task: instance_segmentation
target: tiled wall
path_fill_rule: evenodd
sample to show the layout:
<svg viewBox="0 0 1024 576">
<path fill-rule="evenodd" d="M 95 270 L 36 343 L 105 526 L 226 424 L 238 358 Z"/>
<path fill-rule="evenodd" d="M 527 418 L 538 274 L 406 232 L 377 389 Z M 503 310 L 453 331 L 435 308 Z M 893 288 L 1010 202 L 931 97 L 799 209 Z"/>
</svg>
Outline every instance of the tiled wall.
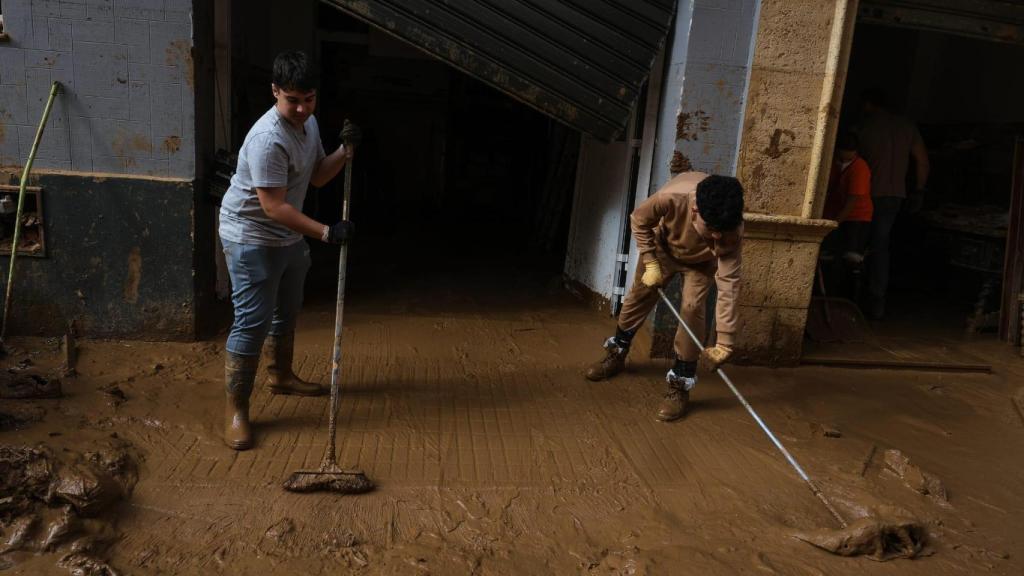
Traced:
<svg viewBox="0 0 1024 576">
<path fill-rule="evenodd" d="M 164 176 L 191 179 L 195 174 L 195 152 L 192 5 L 191 0 L 5 0 L 2 5 L 5 27 L 11 41 L 0 45 L 0 166 L 22 165 L 27 157 L 52 81 L 59 81 L 65 89 L 56 102 L 36 159 L 35 167 L 91 172 Z"/>
</svg>

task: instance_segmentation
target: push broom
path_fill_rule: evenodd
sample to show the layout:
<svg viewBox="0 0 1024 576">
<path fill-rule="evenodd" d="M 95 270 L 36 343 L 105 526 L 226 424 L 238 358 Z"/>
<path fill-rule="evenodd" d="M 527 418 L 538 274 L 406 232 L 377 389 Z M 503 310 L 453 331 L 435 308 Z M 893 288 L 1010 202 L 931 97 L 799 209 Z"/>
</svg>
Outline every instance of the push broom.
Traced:
<svg viewBox="0 0 1024 576">
<path fill-rule="evenodd" d="M 296 492 L 313 492 L 322 491 L 346 494 L 356 494 L 371 491 L 375 486 L 362 471 L 342 469 L 338 464 L 336 457 L 336 433 L 339 398 L 343 313 L 345 293 L 348 245 L 341 244 L 338 279 L 332 360 L 331 382 L 330 386 L 329 441 L 324 458 L 317 470 L 300 470 L 293 473 L 283 485 L 286 490 Z M 353 158 L 349 158 L 345 168 L 342 219 L 348 221 L 352 180 Z M 346 149 L 355 143 L 345 140 Z M 343 130 L 342 135 L 347 134 L 349 130 Z M 346 129 L 349 125 L 349 121 L 345 120 Z"/>
<path fill-rule="evenodd" d="M 720 367 L 716 372 L 771 441 L 818 499 L 841 526 L 841 530 L 821 530 L 809 533 L 796 534 L 797 538 L 831 552 L 848 556 L 866 554 L 877 560 L 887 560 L 893 558 L 911 558 L 917 556 L 924 547 L 925 532 L 922 526 L 905 518 L 885 519 L 862 518 L 850 524 L 773 433 Z M 662 289 L 658 288 L 658 293 L 669 309 L 696 345 L 700 348 L 704 345 L 683 319 L 676 307 Z"/>
</svg>

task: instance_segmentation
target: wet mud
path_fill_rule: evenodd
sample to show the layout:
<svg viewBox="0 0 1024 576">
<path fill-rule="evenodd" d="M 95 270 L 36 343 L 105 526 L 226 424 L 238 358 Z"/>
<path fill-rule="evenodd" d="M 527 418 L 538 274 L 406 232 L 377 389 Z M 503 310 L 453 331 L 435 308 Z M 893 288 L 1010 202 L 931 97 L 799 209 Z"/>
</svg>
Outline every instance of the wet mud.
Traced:
<svg viewBox="0 0 1024 576">
<path fill-rule="evenodd" d="M 885 452 L 885 462 L 889 469 L 899 477 L 908 487 L 921 494 L 929 497 L 938 503 L 943 504 L 947 503 L 949 499 L 945 486 L 939 478 L 934 475 L 924 471 L 919 467 L 911 463 L 910 459 L 899 450 L 891 449 Z"/>
<path fill-rule="evenodd" d="M 5 370 L 0 371 L 0 399 L 36 399 L 59 398 L 62 394 L 61 380 L 57 377 L 39 373 L 30 358 L 23 358 Z"/>
<path fill-rule="evenodd" d="M 654 420 L 668 364 L 639 354 L 651 339 L 641 333 L 624 374 L 607 382 L 589 383 L 582 368 L 602 355 L 601 343 L 614 328 L 610 320 L 558 294 L 530 292 L 516 276 L 505 276 L 502 288 L 465 293 L 416 285 L 358 297 L 347 307 L 338 442 L 338 465 L 365 471 L 378 487 L 368 494 L 290 493 L 281 485 L 295 470 L 319 468 L 326 447 L 327 399 L 272 396 L 261 371 L 252 402 L 256 447 L 240 454 L 222 446 L 223 343 L 78 342 L 77 377 L 62 380 L 62 398 L 0 400 L 0 480 L 3 484 L 1 565 L 18 574 L 395 574 L 744 574 L 847 575 L 896 573 L 927 576 L 1024 573 L 1024 461 L 1024 428 L 1011 400 L 1024 373 L 1009 347 L 974 345 L 998 370 L 990 376 L 803 368 L 784 371 L 729 366 L 729 376 L 852 525 L 845 531 L 833 530 L 834 520 L 787 465 L 716 376 L 701 375 L 686 419 L 668 425 Z M 300 376 L 325 384 L 329 381 L 333 304 L 313 301 L 300 318 L 295 367 Z M 16 342 L 32 356 L 38 374 L 57 374 L 63 361 L 60 347 L 36 338 Z"/>
<path fill-rule="evenodd" d="M 138 478 L 136 462 L 129 443 L 115 437 L 93 444 L 91 451 L 80 453 L 65 449 L 57 453 L 44 445 L 30 446 L 0 445 L 0 529 L 3 539 L 0 555 L 9 563 L 18 555 L 48 553 L 58 555 L 57 565 L 77 575 L 92 576 L 112 575 L 117 573 L 104 559 L 108 549 L 119 537 L 116 529 L 119 503 L 129 498 Z"/>
</svg>

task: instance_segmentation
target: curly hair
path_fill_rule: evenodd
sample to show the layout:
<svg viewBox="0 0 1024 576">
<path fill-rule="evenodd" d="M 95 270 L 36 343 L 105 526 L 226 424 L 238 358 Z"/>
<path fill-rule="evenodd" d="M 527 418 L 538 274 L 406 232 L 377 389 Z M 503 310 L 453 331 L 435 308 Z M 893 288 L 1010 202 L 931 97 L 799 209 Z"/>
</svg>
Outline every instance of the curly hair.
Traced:
<svg viewBox="0 0 1024 576">
<path fill-rule="evenodd" d="M 710 175 L 698 184 L 696 190 L 696 199 L 698 212 L 709 228 L 718 231 L 730 231 L 736 229 L 743 221 L 743 189 L 739 180 L 733 177 L 717 175 Z"/>
<path fill-rule="evenodd" d="M 277 87 L 284 90 L 297 90 L 303 92 L 308 92 L 317 88 L 319 79 L 317 72 L 305 52 L 296 50 L 279 53 L 273 62 L 272 81 Z"/>
</svg>

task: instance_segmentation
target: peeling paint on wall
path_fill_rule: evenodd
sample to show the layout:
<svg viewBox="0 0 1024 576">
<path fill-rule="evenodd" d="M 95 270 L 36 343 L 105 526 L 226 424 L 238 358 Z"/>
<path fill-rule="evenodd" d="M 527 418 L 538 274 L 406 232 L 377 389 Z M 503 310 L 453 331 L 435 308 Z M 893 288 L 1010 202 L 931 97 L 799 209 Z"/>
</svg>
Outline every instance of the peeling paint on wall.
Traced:
<svg viewBox="0 0 1024 576">
<path fill-rule="evenodd" d="M 181 137 L 174 135 L 165 138 L 163 142 L 163 146 L 164 150 L 170 154 L 175 154 L 180 150 L 181 144 Z"/>
<path fill-rule="evenodd" d="M 185 39 L 181 39 L 171 42 L 166 49 L 166 64 L 170 66 L 180 66 L 183 68 L 184 78 L 190 89 L 194 90 L 194 63 L 191 52 L 192 48 L 190 40 Z"/>
<path fill-rule="evenodd" d="M 152 143 L 148 137 L 142 134 L 136 133 L 129 134 L 119 130 L 114 137 L 111 143 L 111 149 L 118 157 L 127 157 L 128 160 L 134 160 L 135 152 L 145 152 L 147 153 L 152 151 Z"/>
</svg>

